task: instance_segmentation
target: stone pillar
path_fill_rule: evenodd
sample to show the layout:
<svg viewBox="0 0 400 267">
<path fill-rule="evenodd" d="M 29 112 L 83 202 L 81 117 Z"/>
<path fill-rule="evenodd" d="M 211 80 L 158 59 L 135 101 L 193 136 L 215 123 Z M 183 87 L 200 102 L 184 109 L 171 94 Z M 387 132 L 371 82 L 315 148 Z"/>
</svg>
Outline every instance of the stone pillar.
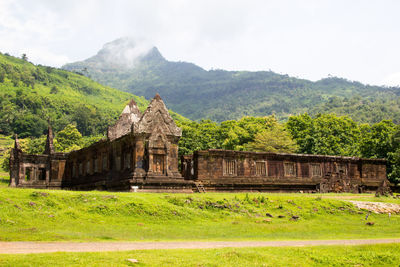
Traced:
<svg viewBox="0 0 400 267">
<path fill-rule="evenodd" d="M 167 152 L 168 162 L 168 176 L 171 176 L 177 178 L 181 178 L 182 176 L 179 171 L 178 166 L 178 145 L 173 143 L 171 143 Z"/>
<path fill-rule="evenodd" d="M 137 177 L 144 177 L 146 174 L 145 167 L 146 161 L 145 156 L 145 142 L 143 137 L 141 136 L 136 136 L 136 141 L 133 152 L 133 157 L 134 167 L 133 165 L 134 170 L 133 175 Z"/>
<path fill-rule="evenodd" d="M 21 178 L 22 173 L 21 172 L 22 167 L 21 166 L 22 156 L 22 152 L 17 135 L 15 135 L 15 140 L 14 147 L 11 151 L 10 156 L 9 169 L 10 167 L 10 182 L 9 186 L 14 187 L 18 185 Z"/>
<path fill-rule="evenodd" d="M 12 149 L 10 155 L 10 160 L 9 165 L 10 163 L 9 169 L 10 167 L 10 182 L 9 186 L 12 187 L 16 187 L 19 183 L 20 168 L 18 152 L 17 154 L 15 150 L 16 149 Z"/>
</svg>

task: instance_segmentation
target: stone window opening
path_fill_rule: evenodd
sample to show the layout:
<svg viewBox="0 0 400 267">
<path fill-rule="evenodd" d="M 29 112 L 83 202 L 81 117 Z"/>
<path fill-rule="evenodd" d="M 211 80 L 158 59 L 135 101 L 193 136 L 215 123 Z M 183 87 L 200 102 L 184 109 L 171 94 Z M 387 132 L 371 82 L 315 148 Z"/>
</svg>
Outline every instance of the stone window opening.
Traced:
<svg viewBox="0 0 400 267">
<path fill-rule="evenodd" d="M 31 168 L 25 168 L 25 181 L 30 181 L 31 179 L 31 172 L 32 172 Z"/>
<path fill-rule="evenodd" d="M 316 163 L 312 163 L 311 165 L 310 163 L 311 172 L 311 176 L 314 177 L 320 177 L 322 176 L 321 165 L 322 164 Z"/>
<path fill-rule="evenodd" d="M 86 164 L 86 174 L 91 174 L 91 165 L 90 167 L 91 163 L 91 160 L 88 160 Z"/>
<path fill-rule="evenodd" d="M 107 163 L 108 159 L 107 155 L 105 153 L 102 158 L 102 171 L 107 171 L 108 165 Z"/>
<path fill-rule="evenodd" d="M 296 177 L 297 173 L 296 168 L 296 164 L 293 162 L 285 162 L 284 165 L 284 175 L 288 177 Z"/>
<path fill-rule="evenodd" d="M 76 163 L 73 163 L 72 166 L 72 177 L 75 178 L 76 176 Z"/>
<path fill-rule="evenodd" d="M 235 160 L 233 160 L 225 159 L 224 162 L 223 174 L 229 176 L 236 176 L 237 174 L 237 165 Z"/>
<path fill-rule="evenodd" d="M 99 171 L 99 158 L 95 158 L 94 161 L 94 173 L 98 173 Z"/>
<path fill-rule="evenodd" d="M 338 163 L 340 164 L 337 164 L 337 172 L 341 174 L 345 174 L 346 176 L 347 172 L 347 164 L 342 163 Z"/>
<path fill-rule="evenodd" d="M 121 169 L 121 156 L 116 156 L 115 159 L 115 169 L 118 171 L 122 170 Z"/>
<path fill-rule="evenodd" d="M 256 163 L 256 175 L 259 176 L 266 176 L 266 163 L 263 161 L 259 161 L 257 162 Z"/>
<path fill-rule="evenodd" d="M 46 169 L 44 168 L 39 168 L 38 171 L 38 180 L 46 180 Z"/>
<path fill-rule="evenodd" d="M 153 172 L 156 174 L 163 174 L 165 173 L 164 158 L 166 156 L 159 154 L 154 154 L 153 157 Z"/>
<path fill-rule="evenodd" d="M 79 174 L 80 176 L 83 175 L 83 163 L 79 163 Z"/>
<path fill-rule="evenodd" d="M 130 169 L 131 167 L 131 153 L 125 153 L 124 162 L 124 168 L 126 169 Z"/>
</svg>

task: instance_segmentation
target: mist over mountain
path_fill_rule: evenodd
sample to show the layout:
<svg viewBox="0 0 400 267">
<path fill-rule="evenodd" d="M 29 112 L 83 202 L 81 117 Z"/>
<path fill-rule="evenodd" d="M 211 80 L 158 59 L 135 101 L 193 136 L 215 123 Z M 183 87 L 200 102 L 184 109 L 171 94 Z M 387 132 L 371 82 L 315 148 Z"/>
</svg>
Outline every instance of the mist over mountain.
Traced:
<svg viewBox="0 0 400 267">
<path fill-rule="evenodd" d="M 283 75 L 270 71 L 259 71 L 255 72 L 245 71 L 205 70 L 195 64 L 184 62 L 174 62 L 166 60 L 161 54 L 157 48 L 145 42 L 141 42 L 130 38 L 120 38 L 107 44 L 94 56 L 83 61 L 67 64 L 63 68 L 67 70 L 78 72 L 90 77 L 100 83 L 150 99 L 157 92 L 161 94 L 169 108 L 191 119 L 211 119 L 217 121 L 239 118 L 246 115 L 255 116 L 262 116 L 275 114 L 281 119 L 286 119 L 289 115 L 307 112 L 313 114 L 320 113 L 333 112 L 339 115 L 349 115 L 355 120 L 361 122 L 375 123 L 383 119 L 392 119 L 396 122 L 400 122 L 400 87 L 384 87 L 365 85 L 361 83 L 335 77 L 329 77 L 315 82 Z"/>
</svg>

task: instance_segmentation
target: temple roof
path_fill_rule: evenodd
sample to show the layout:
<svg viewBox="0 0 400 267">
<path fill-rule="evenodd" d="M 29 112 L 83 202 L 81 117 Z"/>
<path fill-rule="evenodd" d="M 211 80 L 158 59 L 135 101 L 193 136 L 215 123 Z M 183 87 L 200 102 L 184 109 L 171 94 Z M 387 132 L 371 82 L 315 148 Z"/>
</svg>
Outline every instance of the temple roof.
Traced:
<svg viewBox="0 0 400 267">
<path fill-rule="evenodd" d="M 135 126 L 134 132 L 139 133 L 152 133 L 156 128 L 163 129 L 164 134 L 166 135 L 181 136 L 182 134 L 181 129 L 176 125 L 162 99 L 159 94 L 156 94 L 146 110 L 143 114 L 139 122 Z"/>
<path fill-rule="evenodd" d="M 140 111 L 137 106 L 137 105 L 133 98 L 125 107 L 122 112 L 118 120 L 114 125 L 109 127 L 108 130 L 107 135 L 110 140 L 113 140 L 118 138 L 129 133 L 132 129 L 132 125 L 136 124 L 140 119 L 142 115 Z"/>
</svg>

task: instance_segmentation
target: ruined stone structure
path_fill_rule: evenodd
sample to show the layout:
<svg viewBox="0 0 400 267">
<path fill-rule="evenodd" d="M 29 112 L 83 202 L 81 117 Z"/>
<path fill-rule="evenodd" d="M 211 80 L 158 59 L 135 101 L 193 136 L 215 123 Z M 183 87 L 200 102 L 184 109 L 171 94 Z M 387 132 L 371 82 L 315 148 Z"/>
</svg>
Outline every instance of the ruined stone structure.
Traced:
<svg viewBox="0 0 400 267">
<path fill-rule="evenodd" d="M 323 192 L 356 192 L 374 191 L 382 185 L 383 181 L 388 184 L 386 177 L 386 159 L 364 159 L 353 157 L 323 156 L 319 155 L 287 154 L 217 150 L 207 150 L 205 151 L 197 151 L 192 155 L 182 157 L 182 174 L 187 179 L 200 182 L 207 191 L 266 191 Z"/>
<path fill-rule="evenodd" d="M 360 192 L 376 190 L 378 187 L 383 193 L 389 183 L 386 178 L 386 161 L 382 159 L 364 159 L 347 157 L 246 152 L 218 150 L 197 151 L 193 154 L 181 157 L 181 173 L 178 169 L 178 142 L 181 136 L 181 129 L 176 126 L 158 93 L 142 115 L 133 100 L 125 107 L 117 122 L 107 130 L 107 138 L 83 149 L 69 153 L 58 153 L 54 151 L 52 130 L 49 128 L 44 155 L 28 155 L 22 152 L 17 137 L 10 158 L 10 186 L 15 187 L 84 190 L 140 191 L 157 192 L 231 191 L 278 191 L 329 192 Z"/>
<path fill-rule="evenodd" d="M 49 131 L 44 155 L 27 155 L 20 150 L 17 139 L 10 160 L 10 173 L 11 179 L 10 186 L 20 187 L 47 188 L 63 188 L 77 190 L 103 190 L 126 191 L 139 189 L 143 191 L 167 191 L 192 192 L 193 182 L 184 180 L 178 169 L 178 142 L 181 135 L 181 129 L 176 126 L 160 96 L 157 94 L 151 102 L 146 111 L 142 115 L 133 100 L 125 107 L 118 121 L 108 129 L 106 140 L 102 140 L 86 148 L 66 154 L 62 153 L 54 153 L 51 127 Z"/>
</svg>

